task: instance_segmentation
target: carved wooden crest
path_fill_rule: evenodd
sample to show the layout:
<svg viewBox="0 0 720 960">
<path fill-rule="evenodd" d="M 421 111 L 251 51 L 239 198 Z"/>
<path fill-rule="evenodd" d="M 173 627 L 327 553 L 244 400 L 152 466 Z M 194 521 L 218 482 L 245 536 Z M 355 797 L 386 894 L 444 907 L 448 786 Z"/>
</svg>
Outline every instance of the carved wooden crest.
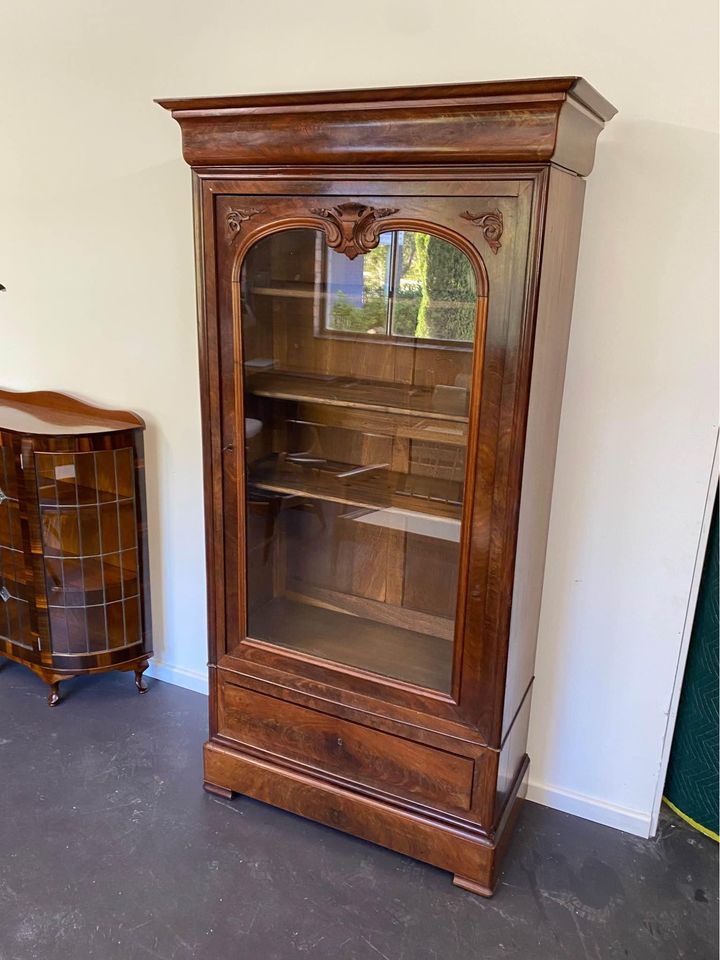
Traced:
<svg viewBox="0 0 720 960">
<path fill-rule="evenodd" d="M 376 208 L 355 202 L 346 202 L 331 208 L 314 208 L 311 212 L 327 221 L 326 233 L 328 246 L 352 259 L 378 246 L 380 230 L 379 220 L 398 212 L 398 208 Z"/>
<path fill-rule="evenodd" d="M 504 227 L 502 212 L 497 209 L 493 212 L 482 214 L 472 214 L 467 210 L 460 216 L 481 228 L 484 237 L 494 254 L 497 254 L 501 246 L 501 239 Z"/>
<path fill-rule="evenodd" d="M 255 208 L 242 209 L 238 208 L 232 208 L 226 213 L 227 238 L 230 242 L 234 241 L 239 234 L 243 223 L 261 212 Z"/>
</svg>

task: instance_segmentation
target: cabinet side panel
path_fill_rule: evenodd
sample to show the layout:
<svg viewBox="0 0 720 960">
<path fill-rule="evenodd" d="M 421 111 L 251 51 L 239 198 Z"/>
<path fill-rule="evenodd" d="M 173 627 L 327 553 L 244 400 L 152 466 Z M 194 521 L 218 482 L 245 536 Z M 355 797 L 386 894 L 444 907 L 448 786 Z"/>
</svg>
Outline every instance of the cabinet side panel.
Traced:
<svg viewBox="0 0 720 960">
<path fill-rule="evenodd" d="M 509 728 L 533 676 L 558 436 L 580 235 L 585 183 L 581 178 L 558 169 L 552 169 L 549 178 L 546 220 L 544 230 L 534 352 L 523 472 L 503 718 L 503 737 Z"/>
<path fill-rule="evenodd" d="M 193 171 L 193 209 L 198 347 L 203 461 L 203 480 L 205 517 L 208 653 L 209 664 L 215 664 L 224 651 L 224 566 L 221 518 L 223 510 L 219 431 L 221 396 L 218 374 L 217 314 L 216 307 L 216 273 L 213 231 L 213 198 Z"/>
<path fill-rule="evenodd" d="M 499 823 L 507 806 L 516 791 L 518 778 L 525 775 L 527 768 L 526 748 L 532 696 L 532 686 L 527 692 L 518 711 L 510 724 L 499 756 L 497 784 L 496 785 L 494 823 Z"/>
</svg>

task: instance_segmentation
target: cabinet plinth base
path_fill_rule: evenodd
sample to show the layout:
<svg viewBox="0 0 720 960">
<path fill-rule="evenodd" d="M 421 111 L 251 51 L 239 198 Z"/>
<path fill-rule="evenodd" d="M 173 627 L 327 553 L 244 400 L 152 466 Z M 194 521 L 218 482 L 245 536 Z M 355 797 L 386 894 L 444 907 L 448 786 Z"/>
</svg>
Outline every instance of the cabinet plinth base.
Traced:
<svg viewBox="0 0 720 960">
<path fill-rule="evenodd" d="M 240 793 L 444 869 L 454 874 L 454 884 L 481 895 L 490 896 L 494 890 L 499 862 L 522 801 L 521 788 L 527 764 L 526 760 L 508 803 L 498 831 L 490 838 L 480 831 L 465 830 L 452 823 L 429 817 L 338 786 L 297 771 L 278 766 L 268 761 L 210 741 L 204 747 L 205 790 L 227 798 Z"/>
<path fill-rule="evenodd" d="M 484 885 L 468 879 L 457 874 L 453 875 L 453 884 L 458 887 L 477 895 L 485 897 L 491 897 L 494 893 L 495 888 Z"/>
</svg>

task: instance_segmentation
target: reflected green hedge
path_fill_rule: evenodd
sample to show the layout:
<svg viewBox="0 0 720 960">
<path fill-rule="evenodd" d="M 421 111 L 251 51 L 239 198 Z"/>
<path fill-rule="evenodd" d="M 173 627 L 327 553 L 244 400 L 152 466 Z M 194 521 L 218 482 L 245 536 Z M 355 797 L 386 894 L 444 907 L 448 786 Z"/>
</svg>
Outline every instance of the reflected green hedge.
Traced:
<svg viewBox="0 0 720 960">
<path fill-rule="evenodd" d="M 447 241 L 425 234 L 407 232 L 403 246 L 402 283 L 394 294 L 393 333 L 401 336 L 460 341 L 472 341 L 474 337 L 476 312 L 476 284 L 473 269 L 465 254 Z M 388 305 L 385 292 L 386 255 L 372 250 L 366 257 L 364 304 L 355 307 L 344 293 L 338 293 L 332 310 L 332 328 L 345 331 L 385 333 Z"/>
<path fill-rule="evenodd" d="M 470 341 L 474 338 L 476 314 L 476 282 L 472 267 L 467 257 L 461 250 L 444 240 L 422 233 L 417 238 L 418 251 L 424 263 L 423 272 L 425 279 L 416 332 L 417 337 Z"/>
</svg>

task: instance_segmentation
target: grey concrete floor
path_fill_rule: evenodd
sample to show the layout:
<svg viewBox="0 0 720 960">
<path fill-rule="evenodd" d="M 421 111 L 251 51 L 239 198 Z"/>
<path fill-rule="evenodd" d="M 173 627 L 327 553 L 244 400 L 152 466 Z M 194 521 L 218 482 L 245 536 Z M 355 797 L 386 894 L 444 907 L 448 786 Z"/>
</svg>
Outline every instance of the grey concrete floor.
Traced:
<svg viewBox="0 0 720 960">
<path fill-rule="evenodd" d="M 242 797 L 228 802 L 206 795 L 201 788 L 201 747 L 206 729 L 206 697 L 152 680 L 146 697 L 135 694 L 131 675 L 115 674 L 79 679 L 63 685 L 65 699 L 54 711 L 45 706 L 46 687 L 25 668 L 9 663 L 0 670 L 0 960 L 188 960 L 292 960 L 615 960 L 715 959 L 718 955 L 717 847 L 670 815 L 664 816 L 658 836 L 650 842 L 531 804 L 525 806 L 496 896 L 488 901 L 456 889 L 444 872 Z"/>
</svg>

